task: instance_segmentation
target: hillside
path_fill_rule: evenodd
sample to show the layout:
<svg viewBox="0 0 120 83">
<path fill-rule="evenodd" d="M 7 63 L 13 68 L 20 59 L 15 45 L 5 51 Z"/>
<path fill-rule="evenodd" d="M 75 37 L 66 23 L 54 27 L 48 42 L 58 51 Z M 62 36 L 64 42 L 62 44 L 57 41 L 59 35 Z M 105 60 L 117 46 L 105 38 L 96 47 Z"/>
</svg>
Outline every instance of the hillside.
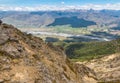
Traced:
<svg viewBox="0 0 120 83">
<path fill-rule="evenodd" d="M 109 41 L 105 42 L 106 41 L 102 42 L 95 42 L 97 41 L 87 42 L 71 43 L 67 43 L 63 42 L 55 43 L 57 46 L 57 44 L 63 46 L 65 48 L 67 56 L 72 60 L 70 61 L 75 61 L 76 63 L 83 64 L 90 68 L 94 70 L 96 74 L 98 79 L 98 83 L 120 83 L 120 62 L 119 64 L 120 60 L 120 39 L 116 39 L 116 40 Z"/>
<path fill-rule="evenodd" d="M 115 53 L 117 54 L 114 54 L 107 56 L 97 59 L 92 60 L 88 62 L 85 62 L 84 64 L 89 67 L 93 69 L 94 69 L 95 73 L 96 72 L 98 79 L 99 83 L 120 83 L 120 72 L 119 74 L 120 70 L 120 62 L 119 64 L 120 60 L 120 54 L 119 53 Z M 81 64 L 81 62 L 76 62 L 79 63 Z"/>
<path fill-rule="evenodd" d="M 90 68 L 94 70 L 98 79 L 98 83 L 120 83 L 120 62 L 119 64 L 120 60 L 120 40 L 119 38 L 111 41 L 105 41 L 97 42 L 99 41 L 85 42 L 71 42 L 67 43 L 62 41 L 60 42 L 55 42 L 54 45 L 59 46 L 65 47 L 64 48 L 65 50 L 67 55 L 71 60 L 71 61 L 75 62 L 79 64 L 83 64 Z"/>
<path fill-rule="evenodd" d="M 93 70 L 85 66 L 84 65 L 71 63 L 64 53 L 62 49 L 58 47 L 54 47 L 52 44 L 43 42 L 43 40 L 37 37 L 35 37 L 29 34 L 23 33 L 14 27 L 14 26 L 6 24 L 5 25 L 4 23 L 0 25 L 0 83 L 96 83 L 96 75 Z"/>
<path fill-rule="evenodd" d="M 81 61 L 95 59 L 93 58 L 98 58 L 108 55 L 116 53 L 118 53 L 120 49 L 119 46 L 120 48 L 120 39 L 116 39 L 116 40 L 109 41 L 99 42 L 94 41 L 90 42 L 85 42 L 73 43 L 69 43 L 64 45 L 66 52 L 67 56 L 72 59 L 75 60 Z"/>
</svg>

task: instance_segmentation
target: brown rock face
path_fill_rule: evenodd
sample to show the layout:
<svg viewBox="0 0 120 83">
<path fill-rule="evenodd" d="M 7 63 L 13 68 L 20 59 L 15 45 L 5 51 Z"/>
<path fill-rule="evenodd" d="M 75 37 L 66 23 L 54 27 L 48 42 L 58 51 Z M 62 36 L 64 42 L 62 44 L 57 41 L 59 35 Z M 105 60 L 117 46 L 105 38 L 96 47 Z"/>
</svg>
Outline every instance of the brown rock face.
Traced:
<svg viewBox="0 0 120 83">
<path fill-rule="evenodd" d="M 51 44 L 43 42 L 42 39 L 23 33 L 12 26 L 10 25 L 5 24 L 1 24 L 0 27 L 0 83 L 96 83 L 95 75 L 93 71 L 90 69 L 82 65 L 80 65 L 74 64 L 69 61 L 66 56 L 62 50 L 56 47 L 55 47 Z"/>
<path fill-rule="evenodd" d="M 91 61 L 86 63 L 86 67 L 87 66 L 92 69 L 94 69 L 95 73 L 96 72 L 98 80 L 100 83 L 120 83 L 120 54 L 119 53 L 115 53 L 117 54 L 114 54 L 107 56 L 97 59 Z"/>
</svg>

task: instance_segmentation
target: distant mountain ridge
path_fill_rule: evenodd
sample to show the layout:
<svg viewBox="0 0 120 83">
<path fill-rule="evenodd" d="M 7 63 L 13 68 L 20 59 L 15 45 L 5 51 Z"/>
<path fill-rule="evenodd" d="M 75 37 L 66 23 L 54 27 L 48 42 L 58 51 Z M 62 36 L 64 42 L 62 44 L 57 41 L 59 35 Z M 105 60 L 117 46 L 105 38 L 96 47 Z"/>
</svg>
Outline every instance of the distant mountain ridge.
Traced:
<svg viewBox="0 0 120 83">
<path fill-rule="evenodd" d="M 0 17 L 3 21 L 7 23 L 12 24 L 18 27 L 41 27 L 45 26 L 46 28 L 46 26 L 54 23 L 57 19 L 61 19 L 61 22 L 63 25 L 64 23 L 62 23 L 64 20 L 61 18 L 66 18 L 70 17 L 68 18 L 77 17 L 79 19 L 84 19 L 86 21 L 90 21 L 96 23 L 97 26 L 103 26 L 114 27 L 118 27 L 120 24 L 120 11 L 118 10 L 119 11 L 113 10 L 69 10 L 65 11 L 30 11 L 32 12 L 24 11 L 0 11 Z M 78 23 L 75 23 L 75 25 L 78 25 Z M 80 27 L 85 27 L 81 25 Z M 67 24 L 66 22 L 65 25 L 66 24 Z M 88 24 L 87 26 L 89 26 Z M 70 21 L 71 23 L 71 20 Z"/>
</svg>

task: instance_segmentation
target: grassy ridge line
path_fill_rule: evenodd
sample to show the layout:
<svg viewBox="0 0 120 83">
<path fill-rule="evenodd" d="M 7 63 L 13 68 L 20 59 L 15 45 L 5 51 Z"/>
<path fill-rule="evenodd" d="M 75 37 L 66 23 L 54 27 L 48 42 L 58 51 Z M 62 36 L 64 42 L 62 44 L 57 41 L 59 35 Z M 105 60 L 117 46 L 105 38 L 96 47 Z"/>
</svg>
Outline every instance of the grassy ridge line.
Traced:
<svg viewBox="0 0 120 83">
<path fill-rule="evenodd" d="M 55 43 L 55 45 L 60 45 L 64 47 L 67 55 L 72 61 L 84 61 L 93 59 L 98 58 L 109 55 L 110 54 L 118 53 L 120 50 L 120 39 L 115 40 L 106 42 L 94 42 L 96 41 L 90 42 L 72 43 L 67 43 L 63 42 Z"/>
</svg>

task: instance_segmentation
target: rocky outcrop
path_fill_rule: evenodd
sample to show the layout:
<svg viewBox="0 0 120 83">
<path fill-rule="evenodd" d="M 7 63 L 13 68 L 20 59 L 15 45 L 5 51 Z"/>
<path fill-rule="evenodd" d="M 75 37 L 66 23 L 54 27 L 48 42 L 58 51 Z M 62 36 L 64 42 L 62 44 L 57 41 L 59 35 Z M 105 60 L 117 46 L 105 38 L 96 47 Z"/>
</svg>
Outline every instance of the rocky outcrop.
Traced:
<svg viewBox="0 0 120 83">
<path fill-rule="evenodd" d="M 100 83 L 120 83 L 120 54 L 119 53 L 115 53 L 117 54 L 114 54 L 107 56 L 97 59 L 92 60 L 88 62 L 83 63 L 90 68 L 93 69 L 94 69 L 95 73 L 96 72 L 98 80 Z"/>
<path fill-rule="evenodd" d="M 3 23 L 3 24 L 0 25 L 0 83 L 96 83 L 96 76 L 94 72 L 94 71 L 83 65 L 71 63 L 62 50 L 62 49 L 53 46 L 52 44 L 43 42 L 43 40 L 37 37 L 35 37 L 29 34 L 23 33 L 17 29 L 12 26 L 13 25 L 8 25 Z"/>
</svg>

